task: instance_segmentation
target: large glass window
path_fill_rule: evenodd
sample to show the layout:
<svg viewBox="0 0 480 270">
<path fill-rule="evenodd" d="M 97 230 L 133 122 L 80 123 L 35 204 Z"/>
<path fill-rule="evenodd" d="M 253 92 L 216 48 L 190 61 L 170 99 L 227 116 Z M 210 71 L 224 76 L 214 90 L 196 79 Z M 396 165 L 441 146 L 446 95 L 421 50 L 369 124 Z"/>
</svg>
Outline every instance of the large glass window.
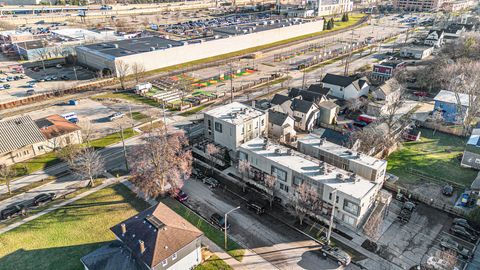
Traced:
<svg viewBox="0 0 480 270">
<path fill-rule="evenodd" d="M 239 154 L 239 159 L 242 160 L 248 160 L 248 154 L 245 153 L 240 151 Z"/>
<path fill-rule="evenodd" d="M 358 216 L 359 212 L 360 209 L 358 205 L 354 203 L 347 200 L 344 200 L 344 203 L 343 210 L 347 212 L 355 215 Z"/>
<path fill-rule="evenodd" d="M 296 186 L 300 186 L 303 182 L 303 179 L 299 178 L 301 177 L 295 176 L 294 176 L 293 180 L 293 184 Z"/>
<path fill-rule="evenodd" d="M 215 122 L 215 131 L 222 133 L 222 124 L 217 122 Z"/>
<path fill-rule="evenodd" d="M 274 166 L 272 166 L 272 175 L 276 177 L 277 177 L 278 180 L 285 182 L 287 181 L 287 172 Z"/>
</svg>

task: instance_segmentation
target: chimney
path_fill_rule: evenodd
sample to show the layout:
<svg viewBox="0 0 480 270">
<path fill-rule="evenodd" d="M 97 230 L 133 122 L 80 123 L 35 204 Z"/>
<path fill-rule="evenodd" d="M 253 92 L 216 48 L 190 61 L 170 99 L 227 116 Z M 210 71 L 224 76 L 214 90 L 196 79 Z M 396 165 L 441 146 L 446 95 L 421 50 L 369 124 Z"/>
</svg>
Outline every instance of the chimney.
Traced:
<svg viewBox="0 0 480 270">
<path fill-rule="evenodd" d="M 122 223 L 121 225 L 121 229 L 122 235 L 125 235 L 126 233 L 126 224 Z"/>
<path fill-rule="evenodd" d="M 142 255 L 145 251 L 145 248 L 144 241 L 140 240 L 139 241 L 140 251 Z"/>
</svg>

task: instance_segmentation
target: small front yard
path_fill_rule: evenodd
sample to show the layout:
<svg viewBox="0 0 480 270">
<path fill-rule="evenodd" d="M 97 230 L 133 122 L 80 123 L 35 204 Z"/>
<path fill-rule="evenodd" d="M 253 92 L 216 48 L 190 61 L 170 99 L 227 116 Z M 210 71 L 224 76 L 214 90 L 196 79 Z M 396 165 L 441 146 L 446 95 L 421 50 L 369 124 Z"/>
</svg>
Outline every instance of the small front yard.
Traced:
<svg viewBox="0 0 480 270">
<path fill-rule="evenodd" d="M 210 258 L 201 264 L 194 268 L 194 270 L 233 270 L 233 268 L 217 256 L 216 255 L 212 255 Z"/>
<path fill-rule="evenodd" d="M 178 214 L 195 226 L 204 233 L 204 235 L 220 247 L 224 248 L 224 236 L 223 232 L 216 228 L 211 225 L 210 223 L 206 222 L 202 219 L 195 213 L 185 206 L 177 201 L 171 198 L 166 198 L 160 201 L 168 206 Z M 230 238 L 228 238 L 228 247 L 227 253 L 239 261 L 242 261 L 245 251 L 239 244 L 235 242 Z"/>
<path fill-rule="evenodd" d="M 110 231 L 110 227 L 132 216 L 148 207 L 146 203 L 138 198 L 127 188 L 121 184 L 103 189 L 71 204 L 67 205 L 24 224 L 15 229 L 0 235 L 0 269 L 53 269 L 57 270 L 82 269 L 80 258 L 110 241 L 114 239 L 114 234 Z"/>
<path fill-rule="evenodd" d="M 427 174 L 431 177 L 438 179 L 438 182 L 450 181 L 463 186 L 469 186 L 475 178 L 478 172 L 470 169 L 460 167 L 461 157 L 465 148 L 466 139 L 456 136 L 438 132 L 433 135 L 433 131 L 429 129 L 421 129 L 421 140 L 417 142 L 407 142 L 397 151 L 390 155 L 388 159 L 388 166 L 387 171 L 399 177 L 399 184 L 419 184 L 425 181 L 422 177 L 414 173 L 415 171 Z"/>
<path fill-rule="evenodd" d="M 90 141 L 90 146 L 95 148 L 97 149 L 101 149 L 113 144 L 120 142 L 122 139 L 121 132 L 117 132 L 95 140 Z M 128 129 L 124 129 L 123 134 L 124 139 L 127 139 L 134 136 L 138 134 L 139 133 L 135 131 L 131 128 L 126 128 Z"/>
</svg>

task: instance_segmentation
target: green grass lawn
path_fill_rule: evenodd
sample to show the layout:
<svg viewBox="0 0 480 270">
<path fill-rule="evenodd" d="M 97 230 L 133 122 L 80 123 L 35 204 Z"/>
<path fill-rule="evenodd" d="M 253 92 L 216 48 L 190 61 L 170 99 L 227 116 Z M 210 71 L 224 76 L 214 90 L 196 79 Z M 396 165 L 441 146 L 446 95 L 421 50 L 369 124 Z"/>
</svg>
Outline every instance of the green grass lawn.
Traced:
<svg viewBox="0 0 480 270">
<path fill-rule="evenodd" d="M 132 112 L 132 119 L 137 121 L 144 122 L 150 121 L 150 117 L 149 116 L 144 114 L 140 112 Z"/>
<path fill-rule="evenodd" d="M 62 207 L 27 223 L 15 229 L 0 235 L 0 269 L 21 269 L 25 270 L 34 269 L 53 269 L 58 270 L 83 269 L 80 258 L 103 245 L 109 241 L 114 240 L 114 235 L 108 228 L 132 216 L 148 207 L 145 202 L 137 198 L 135 194 L 120 183 L 109 188 L 105 188 L 71 204 Z"/>
<path fill-rule="evenodd" d="M 19 177 L 30 174 L 35 171 L 42 170 L 49 166 L 55 165 L 61 161 L 56 156 L 55 152 L 49 152 L 51 153 L 44 154 L 22 162 L 21 162 L 11 166 L 16 172 L 16 177 Z"/>
<path fill-rule="evenodd" d="M 90 146 L 96 148 L 96 149 L 100 149 L 104 148 L 109 145 L 120 142 L 122 140 L 121 133 L 122 132 L 118 132 L 114 133 L 98 139 L 90 141 Z M 131 128 L 128 128 L 123 130 L 124 139 L 127 139 L 134 136 L 138 134 L 139 133 L 135 131 Z"/>
<path fill-rule="evenodd" d="M 203 263 L 194 268 L 194 270 L 233 270 L 233 268 L 217 256 L 216 255 L 212 255 L 210 258 Z"/>
<path fill-rule="evenodd" d="M 388 160 L 388 166 L 387 171 L 399 177 L 399 183 L 413 184 L 421 180 L 420 177 L 409 172 L 408 169 L 413 169 L 427 174 L 433 177 L 450 181 L 463 185 L 470 185 L 475 178 L 478 172 L 470 169 L 460 167 L 460 161 L 457 157 L 461 156 L 465 147 L 466 139 L 460 137 L 438 132 L 433 135 L 433 131 L 428 129 L 422 129 L 421 140 L 417 142 L 406 142 L 401 149 L 391 154 Z"/>
<path fill-rule="evenodd" d="M 220 247 L 224 248 L 224 236 L 223 232 L 216 228 L 211 225 L 210 223 L 206 222 L 202 219 L 195 213 L 177 201 L 171 198 L 166 198 L 161 201 L 168 206 L 178 214 L 180 215 L 203 232 L 205 236 L 215 243 Z M 227 253 L 236 259 L 242 261 L 245 250 L 241 246 L 229 238 L 228 242 Z"/>
<path fill-rule="evenodd" d="M 108 93 L 96 95 L 92 97 L 91 98 L 95 100 L 111 98 L 109 99 L 122 99 L 133 102 L 138 103 L 140 103 L 156 107 L 161 107 L 161 104 L 151 99 L 132 93 L 128 93 L 122 92 L 124 93 Z"/>
</svg>

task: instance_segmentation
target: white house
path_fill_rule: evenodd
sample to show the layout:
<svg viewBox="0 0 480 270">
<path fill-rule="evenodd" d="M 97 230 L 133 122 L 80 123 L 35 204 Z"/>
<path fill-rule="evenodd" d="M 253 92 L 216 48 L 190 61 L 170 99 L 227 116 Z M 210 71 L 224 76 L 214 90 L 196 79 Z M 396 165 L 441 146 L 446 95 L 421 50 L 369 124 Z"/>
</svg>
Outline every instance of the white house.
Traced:
<svg viewBox="0 0 480 270">
<path fill-rule="evenodd" d="M 444 31 L 442 30 L 430 30 L 427 36 L 424 41 L 425 46 L 426 45 L 433 46 L 437 48 L 442 46 L 444 43 Z"/>
<path fill-rule="evenodd" d="M 330 88 L 329 94 L 338 98 L 346 100 L 351 99 L 356 99 L 362 96 L 368 95 L 370 87 L 368 83 L 366 78 L 357 78 L 327 73 L 322 80 L 323 87 Z"/>
<path fill-rule="evenodd" d="M 348 226 L 355 228 L 361 225 L 369 210 L 374 204 L 377 195 L 381 185 L 367 180 L 359 176 L 307 156 L 288 148 L 275 144 L 271 144 L 267 141 L 260 138 L 257 138 L 244 144 L 239 147 L 239 156 L 240 160 L 248 160 L 251 165 L 251 172 L 261 179 L 269 175 L 275 176 L 277 180 L 275 188 L 277 196 L 281 198 L 283 202 L 288 202 L 292 195 L 296 192 L 296 188 L 303 183 L 315 188 L 322 201 L 320 212 L 327 216 L 331 211 L 334 200 L 336 201 L 335 216 L 336 221 Z"/>
<path fill-rule="evenodd" d="M 313 102 L 302 99 L 302 96 L 298 96 L 297 98 L 291 98 L 287 96 L 276 94 L 271 102 L 272 109 L 285 113 L 289 115 L 294 119 L 295 123 L 295 128 L 304 131 L 308 131 L 313 129 L 317 123 L 318 119 L 320 115 L 320 111 L 317 105 Z"/>
<path fill-rule="evenodd" d="M 273 109 L 268 111 L 268 135 L 283 142 L 290 142 L 294 140 L 296 136 L 296 131 L 294 130 L 295 122 L 293 118 L 286 113 L 280 112 Z"/>
<path fill-rule="evenodd" d="M 262 111 L 238 102 L 234 102 L 229 104 L 215 108 L 204 113 L 205 137 L 235 152 L 239 145 L 247 141 L 260 136 L 266 136 L 267 126 L 267 114 Z"/>
</svg>

